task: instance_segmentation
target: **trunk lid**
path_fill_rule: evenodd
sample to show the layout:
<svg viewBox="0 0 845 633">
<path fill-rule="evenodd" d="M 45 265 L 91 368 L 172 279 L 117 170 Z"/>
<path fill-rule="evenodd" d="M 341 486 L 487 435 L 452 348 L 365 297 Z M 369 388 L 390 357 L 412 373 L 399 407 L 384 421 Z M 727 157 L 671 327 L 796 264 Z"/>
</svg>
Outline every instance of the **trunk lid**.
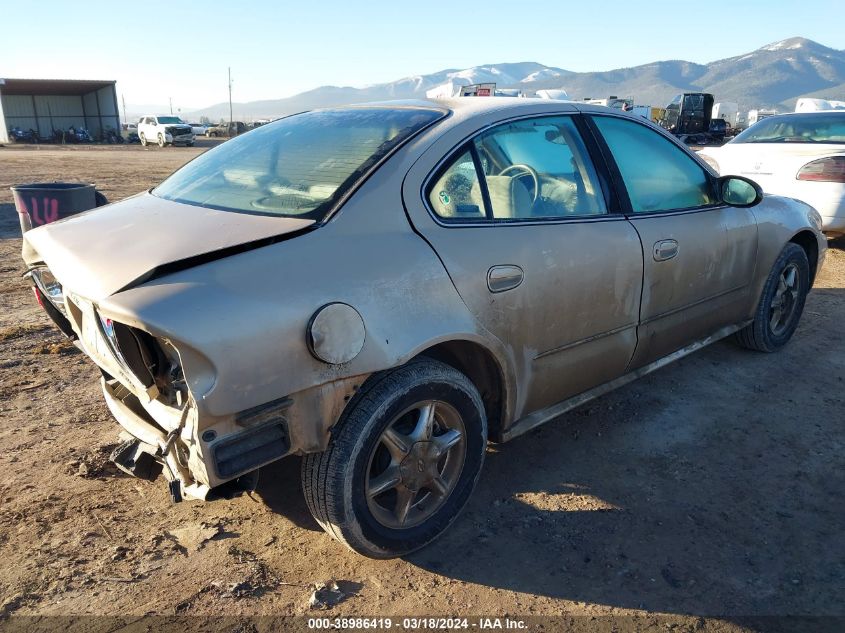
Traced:
<svg viewBox="0 0 845 633">
<path fill-rule="evenodd" d="M 314 224 L 314 220 L 250 214 L 220 210 L 170 201 L 145 193 L 126 200 L 28 231 L 24 236 L 27 243 L 35 249 L 37 256 L 28 265 L 43 261 L 62 284 L 74 292 L 95 302 L 171 269 L 188 267 L 266 244 L 278 238 L 304 231 Z"/>
<path fill-rule="evenodd" d="M 719 163 L 721 175 L 741 175 L 753 179 L 768 193 L 780 193 L 784 182 L 794 181 L 798 172 L 805 164 L 817 159 L 845 153 L 845 145 L 835 144 L 791 143 L 730 143 L 715 150 L 705 152 L 713 157 Z"/>
</svg>

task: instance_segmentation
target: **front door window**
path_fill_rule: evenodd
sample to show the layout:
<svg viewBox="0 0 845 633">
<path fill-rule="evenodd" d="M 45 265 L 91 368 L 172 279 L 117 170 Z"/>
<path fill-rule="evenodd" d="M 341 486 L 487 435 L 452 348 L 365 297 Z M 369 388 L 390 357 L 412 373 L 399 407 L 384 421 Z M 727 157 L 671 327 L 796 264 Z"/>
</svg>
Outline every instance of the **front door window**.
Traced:
<svg viewBox="0 0 845 633">
<path fill-rule="evenodd" d="M 660 134 L 644 125 L 617 117 L 595 116 L 594 121 L 609 147 L 626 187 L 634 213 L 650 213 L 707 206 L 716 202 L 708 176 L 704 169 L 682 150 Z"/>
</svg>

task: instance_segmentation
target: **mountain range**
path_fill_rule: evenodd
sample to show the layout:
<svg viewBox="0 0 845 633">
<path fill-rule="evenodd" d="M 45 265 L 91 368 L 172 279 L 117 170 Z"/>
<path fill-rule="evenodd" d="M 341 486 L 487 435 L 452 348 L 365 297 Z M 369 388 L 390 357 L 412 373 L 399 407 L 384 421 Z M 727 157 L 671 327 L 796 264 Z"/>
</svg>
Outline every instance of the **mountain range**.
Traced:
<svg viewBox="0 0 845 633">
<path fill-rule="evenodd" d="M 494 81 L 499 88 L 517 88 L 529 95 L 540 89 L 564 89 L 571 99 L 618 97 L 633 97 L 637 104 L 663 106 L 675 95 L 682 92 L 713 92 L 717 102 L 737 102 L 742 110 L 765 107 L 791 112 L 800 96 L 845 100 L 845 51 L 827 47 L 806 38 L 796 37 L 773 43 L 746 54 L 703 64 L 679 60 L 660 61 L 634 67 L 600 72 L 574 72 L 533 62 L 489 64 L 465 69 L 449 69 L 429 74 L 409 76 L 392 82 L 359 87 L 322 86 L 287 98 L 232 104 L 236 119 L 270 118 L 314 108 L 360 102 L 394 99 L 424 98 L 427 91 L 439 88 L 447 92 L 454 86 Z M 229 103 L 220 103 L 182 116 L 189 119 L 206 116 L 213 120 L 228 118 Z"/>
</svg>

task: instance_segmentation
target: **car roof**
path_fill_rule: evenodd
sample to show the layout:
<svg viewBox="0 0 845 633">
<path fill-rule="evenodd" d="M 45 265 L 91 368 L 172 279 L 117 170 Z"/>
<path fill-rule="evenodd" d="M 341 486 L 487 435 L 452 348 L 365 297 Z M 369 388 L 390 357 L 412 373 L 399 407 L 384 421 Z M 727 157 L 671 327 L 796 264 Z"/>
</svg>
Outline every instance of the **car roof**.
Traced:
<svg viewBox="0 0 845 633">
<path fill-rule="evenodd" d="M 323 108 L 323 111 L 340 110 L 352 108 L 393 108 L 424 109 L 442 112 L 445 116 L 431 133 L 438 135 L 475 117 L 492 113 L 501 120 L 525 116 L 543 116 L 581 112 L 590 113 L 611 113 L 616 116 L 625 117 L 635 120 L 668 136 L 667 132 L 646 118 L 633 112 L 601 105 L 588 104 L 583 102 L 526 97 L 454 97 L 443 99 L 420 99 L 368 102 Z M 422 135 L 423 140 L 428 135 Z"/>
<path fill-rule="evenodd" d="M 793 112 L 781 113 L 774 115 L 768 116 L 760 120 L 772 119 L 786 117 L 810 117 L 818 115 L 822 115 L 837 114 L 845 116 L 845 109 L 836 109 L 832 110 L 823 110 L 803 112 Z"/>
<path fill-rule="evenodd" d="M 538 105 L 547 105 L 552 110 L 556 109 L 560 111 L 606 112 L 623 113 L 623 111 L 605 106 L 567 100 L 556 100 L 527 97 L 454 97 L 442 99 L 424 99 L 392 100 L 360 103 L 341 106 L 326 107 L 326 110 L 363 107 L 421 108 L 441 110 L 465 117 L 490 112 L 509 111 L 517 114 L 523 110 L 535 110 Z M 630 112 L 626 112 L 629 116 L 633 116 Z"/>
</svg>

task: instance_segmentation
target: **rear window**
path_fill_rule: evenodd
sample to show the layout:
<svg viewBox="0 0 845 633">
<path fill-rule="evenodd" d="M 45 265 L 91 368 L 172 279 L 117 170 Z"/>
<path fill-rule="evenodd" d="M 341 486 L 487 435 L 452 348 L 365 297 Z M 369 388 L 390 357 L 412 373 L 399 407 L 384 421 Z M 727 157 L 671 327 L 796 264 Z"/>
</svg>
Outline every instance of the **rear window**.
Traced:
<svg viewBox="0 0 845 633">
<path fill-rule="evenodd" d="M 264 125 L 208 151 L 179 170 L 154 190 L 153 194 L 168 200 L 238 212 L 308 218 L 320 222 L 345 193 L 386 155 L 420 130 L 446 115 L 442 110 L 415 108 L 361 107 L 310 112 L 292 116 Z"/>
<path fill-rule="evenodd" d="M 801 114 L 789 115 L 778 117 L 769 117 L 750 127 L 734 139 L 733 143 L 845 143 L 845 112 L 841 113 Z"/>
</svg>

